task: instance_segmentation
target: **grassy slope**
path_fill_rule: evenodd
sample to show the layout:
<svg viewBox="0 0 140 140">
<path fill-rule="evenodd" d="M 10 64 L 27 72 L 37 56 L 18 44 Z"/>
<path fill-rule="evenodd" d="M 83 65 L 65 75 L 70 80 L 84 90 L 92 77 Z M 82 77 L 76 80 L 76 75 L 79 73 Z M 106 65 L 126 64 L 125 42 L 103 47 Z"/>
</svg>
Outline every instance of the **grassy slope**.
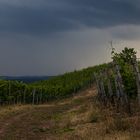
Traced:
<svg viewBox="0 0 140 140">
<path fill-rule="evenodd" d="M 103 108 L 96 100 L 96 90 L 94 86 L 93 87 L 83 91 L 76 95 L 70 98 L 58 101 L 53 102 L 48 104 L 35 106 L 24 106 L 6 107 L 0 108 L 0 139 L 3 140 L 33 140 L 31 139 L 38 140 L 95 140 L 115 140 L 113 139 L 120 140 L 136 140 L 140 139 L 140 113 L 135 114 L 131 117 L 127 116 L 118 117 L 121 115 L 112 111 L 112 109 Z"/>
</svg>

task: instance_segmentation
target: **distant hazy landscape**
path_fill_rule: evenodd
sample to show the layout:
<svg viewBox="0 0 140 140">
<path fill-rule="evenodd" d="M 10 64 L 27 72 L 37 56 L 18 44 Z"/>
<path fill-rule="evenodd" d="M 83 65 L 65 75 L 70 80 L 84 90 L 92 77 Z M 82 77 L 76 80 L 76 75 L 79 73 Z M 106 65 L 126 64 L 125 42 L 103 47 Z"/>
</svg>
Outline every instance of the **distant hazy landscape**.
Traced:
<svg viewBox="0 0 140 140">
<path fill-rule="evenodd" d="M 55 76 L 1 76 L 0 79 L 6 80 L 10 80 L 14 81 L 12 80 L 17 81 L 21 81 L 26 83 L 30 83 L 43 80 L 47 80 L 54 77 Z"/>
</svg>

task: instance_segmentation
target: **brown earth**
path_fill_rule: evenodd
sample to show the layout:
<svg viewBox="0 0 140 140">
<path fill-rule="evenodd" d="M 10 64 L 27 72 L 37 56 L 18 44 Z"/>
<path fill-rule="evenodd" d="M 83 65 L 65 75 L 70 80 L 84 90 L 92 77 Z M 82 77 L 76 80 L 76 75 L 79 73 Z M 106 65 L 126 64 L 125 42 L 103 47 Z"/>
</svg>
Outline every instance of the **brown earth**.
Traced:
<svg viewBox="0 0 140 140">
<path fill-rule="evenodd" d="M 129 116 L 120 114 L 113 111 L 113 108 L 109 107 L 107 108 L 103 106 L 97 101 L 96 96 L 96 90 L 95 86 L 80 92 L 76 95 L 70 98 L 50 103 L 43 105 L 23 105 L 4 107 L 0 107 L 0 140 L 140 140 L 140 113 L 138 112 L 133 115 Z"/>
</svg>

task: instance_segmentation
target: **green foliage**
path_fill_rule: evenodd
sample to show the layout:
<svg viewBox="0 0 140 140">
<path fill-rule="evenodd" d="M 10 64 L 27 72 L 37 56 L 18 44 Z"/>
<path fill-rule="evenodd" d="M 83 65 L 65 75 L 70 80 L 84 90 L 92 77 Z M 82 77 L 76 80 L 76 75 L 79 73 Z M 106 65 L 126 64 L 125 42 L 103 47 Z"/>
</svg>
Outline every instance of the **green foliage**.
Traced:
<svg viewBox="0 0 140 140">
<path fill-rule="evenodd" d="M 135 52 L 134 48 L 126 48 L 128 47 L 124 48 L 125 49 L 121 51 L 123 52 L 118 53 L 117 54 L 113 48 L 112 53 L 112 57 L 113 61 L 119 65 L 120 67 L 120 71 L 122 76 L 124 87 L 124 88 L 126 92 L 129 97 L 135 97 L 137 92 L 136 81 L 136 80 L 133 67 L 132 64 L 133 66 L 133 61 L 136 55 L 136 50 Z"/>
<path fill-rule="evenodd" d="M 137 52 L 133 49 L 135 48 L 129 48 L 125 47 L 123 51 L 122 49 L 122 52 L 118 53 L 116 53 L 114 47 L 112 50 L 112 54 L 111 52 L 112 56 L 112 59 L 116 61 L 120 64 L 121 63 L 125 63 L 132 64 L 133 63 L 133 59 Z"/>
<path fill-rule="evenodd" d="M 23 82 L 12 81 L 8 81 L 0 80 L 0 104 L 6 104 L 25 103 L 33 103 L 33 102 L 36 104 L 40 103 L 44 103 L 48 101 L 65 98 L 73 94 L 73 93 L 77 93 L 78 91 L 90 86 L 95 81 L 94 78 L 94 72 L 96 72 L 105 68 L 109 65 L 105 64 L 104 64 L 102 65 L 96 66 L 85 69 L 64 74 L 64 75 L 57 76 L 51 79 L 47 80 L 45 80 L 29 84 L 21 83 Z M 35 95 L 32 94 L 35 89 Z M 33 100 L 33 96 L 34 96 L 34 102 Z"/>
</svg>

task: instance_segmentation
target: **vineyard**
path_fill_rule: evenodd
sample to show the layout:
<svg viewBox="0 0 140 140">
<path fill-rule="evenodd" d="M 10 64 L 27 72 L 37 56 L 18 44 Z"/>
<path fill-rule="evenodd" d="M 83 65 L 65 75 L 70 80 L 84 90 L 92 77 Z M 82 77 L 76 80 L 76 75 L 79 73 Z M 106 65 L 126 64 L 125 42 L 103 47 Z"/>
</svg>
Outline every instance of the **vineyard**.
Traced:
<svg viewBox="0 0 140 140">
<path fill-rule="evenodd" d="M 37 82 L 32 83 L 30 84 L 26 84 L 22 82 L 14 81 L 10 81 L 0 80 L 0 103 L 1 105 L 16 104 L 39 104 L 46 103 L 46 102 L 67 97 L 76 93 L 80 90 L 81 90 L 88 87 L 92 84 L 93 84 L 95 80 L 94 76 L 94 72 L 100 71 L 98 70 L 105 67 L 107 67 L 107 64 L 102 64 L 104 65 L 101 65 L 84 69 L 80 71 L 76 71 L 69 73 L 67 73 L 63 75 L 57 76 L 48 80 L 44 80 Z"/>
<path fill-rule="evenodd" d="M 110 104 L 115 105 L 117 109 L 121 106 L 125 106 L 130 112 L 130 105 L 131 100 L 140 101 L 140 87 L 140 80 L 139 65 L 136 56 L 136 51 L 132 48 L 125 48 L 122 52 L 118 53 L 115 52 L 115 49 L 112 49 L 112 59 L 113 61 L 109 63 L 87 68 L 82 70 L 64 74 L 64 75 L 57 76 L 48 80 L 44 80 L 28 84 L 22 83 L 24 82 L 12 81 L 0 80 L 0 105 L 21 104 L 41 104 L 45 103 L 49 101 L 65 98 L 75 94 L 79 91 L 91 86 L 92 84 L 96 83 L 98 90 L 98 99 L 105 105 Z"/>
</svg>

